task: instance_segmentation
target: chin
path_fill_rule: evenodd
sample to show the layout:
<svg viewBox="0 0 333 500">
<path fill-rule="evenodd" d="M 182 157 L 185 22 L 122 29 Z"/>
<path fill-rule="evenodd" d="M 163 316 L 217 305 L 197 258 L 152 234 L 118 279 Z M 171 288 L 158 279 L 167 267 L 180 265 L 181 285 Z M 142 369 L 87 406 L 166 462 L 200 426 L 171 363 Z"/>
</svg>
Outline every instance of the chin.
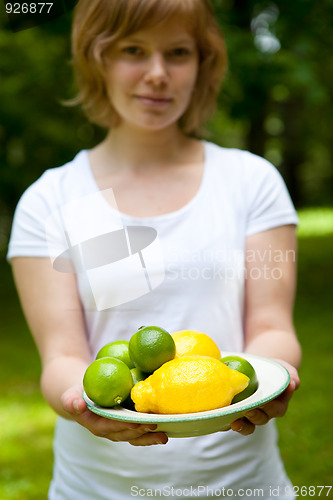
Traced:
<svg viewBox="0 0 333 500">
<path fill-rule="evenodd" d="M 141 122 L 136 124 L 137 127 L 143 130 L 146 130 L 151 132 L 156 131 L 156 132 L 165 130 L 174 127 L 178 126 L 178 124 L 180 117 L 179 118 L 178 116 L 173 118 L 161 120 L 156 119 L 156 117 L 152 117 Z"/>
</svg>

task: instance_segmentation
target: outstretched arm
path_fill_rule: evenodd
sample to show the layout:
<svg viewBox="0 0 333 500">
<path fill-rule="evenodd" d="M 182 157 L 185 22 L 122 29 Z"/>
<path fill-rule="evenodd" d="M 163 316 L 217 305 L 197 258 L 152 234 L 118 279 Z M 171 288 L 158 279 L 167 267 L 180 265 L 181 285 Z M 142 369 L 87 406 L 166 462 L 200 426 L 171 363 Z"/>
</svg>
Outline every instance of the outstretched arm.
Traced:
<svg viewBox="0 0 333 500">
<path fill-rule="evenodd" d="M 235 421 L 232 425 L 232 429 L 245 435 L 253 432 L 256 425 L 266 424 L 271 418 L 284 416 L 293 392 L 298 388 L 300 383 L 297 371 L 301 358 L 301 349 L 293 325 L 293 311 L 296 282 L 296 259 L 297 247 L 295 226 L 280 226 L 273 229 L 252 235 L 247 238 L 246 259 L 245 319 L 244 323 L 245 335 L 245 352 L 269 357 L 277 360 L 288 369 L 291 379 L 289 385 L 282 395 L 262 407 L 246 414 L 246 418 Z"/>
<path fill-rule="evenodd" d="M 75 420 L 96 435 L 115 441 L 128 441 L 134 445 L 147 445 L 167 442 L 167 438 L 164 433 L 154 433 L 148 432 L 157 426 L 140 425 L 133 423 L 126 423 L 99 417 L 88 410 L 82 396 L 82 383 L 84 372 L 92 360 L 88 343 L 81 304 L 78 294 L 75 275 L 57 272 L 53 268 L 49 258 L 23 257 L 12 258 L 12 265 L 14 277 L 24 313 L 40 354 L 42 362 L 41 388 L 45 398 L 53 409 L 62 417 Z"/>
</svg>

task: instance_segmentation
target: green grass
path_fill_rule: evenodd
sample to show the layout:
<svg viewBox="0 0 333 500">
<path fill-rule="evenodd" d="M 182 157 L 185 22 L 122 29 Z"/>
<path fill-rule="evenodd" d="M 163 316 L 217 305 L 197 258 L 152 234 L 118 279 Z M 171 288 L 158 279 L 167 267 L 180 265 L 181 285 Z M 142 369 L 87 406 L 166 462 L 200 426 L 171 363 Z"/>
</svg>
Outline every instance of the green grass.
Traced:
<svg viewBox="0 0 333 500">
<path fill-rule="evenodd" d="M 47 492 L 52 472 L 52 438 L 55 419 L 55 414 L 46 404 L 40 393 L 39 385 L 40 367 L 39 357 L 21 312 L 13 285 L 9 266 L 3 259 L 0 263 L 1 284 L 0 288 L 1 318 L 0 328 L 1 340 L 0 349 L 1 353 L 0 374 L 0 441 L 1 445 L 0 460 L 0 500 L 40 500 L 47 498 Z"/>
<path fill-rule="evenodd" d="M 299 248 L 299 270 L 298 289 L 295 313 L 295 323 L 303 349 L 303 358 L 301 370 L 301 388 L 295 395 L 285 417 L 278 420 L 281 452 L 288 472 L 295 485 L 315 486 L 332 484 L 333 458 L 333 428 L 331 424 L 333 365 L 332 361 L 333 343 L 332 327 L 333 323 L 332 293 L 333 273 L 332 259 L 333 251 L 333 209 L 316 209 L 300 211 Z M 40 361 L 19 306 L 8 265 L 3 259 L 0 263 L 1 342 L 0 385 L 0 500 L 45 500 L 52 471 L 52 438 L 55 416 L 43 400 L 39 389 Z"/>
<path fill-rule="evenodd" d="M 332 485 L 333 457 L 333 429 L 331 423 L 331 416 L 333 408 L 332 393 L 333 367 L 332 359 L 333 347 L 333 337 L 332 333 L 333 317 L 332 299 L 333 295 L 333 268 L 332 264 L 333 246 L 333 209 L 326 225 L 307 210 L 305 214 L 300 213 L 300 222 L 305 224 L 300 232 L 299 244 L 298 287 L 295 311 L 295 324 L 303 351 L 302 365 L 300 369 L 301 387 L 294 397 L 285 417 L 278 421 L 281 451 L 288 471 L 295 485 Z M 332 490 L 329 497 L 333 498 Z M 305 222 L 309 223 L 307 228 Z"/>
</svg>

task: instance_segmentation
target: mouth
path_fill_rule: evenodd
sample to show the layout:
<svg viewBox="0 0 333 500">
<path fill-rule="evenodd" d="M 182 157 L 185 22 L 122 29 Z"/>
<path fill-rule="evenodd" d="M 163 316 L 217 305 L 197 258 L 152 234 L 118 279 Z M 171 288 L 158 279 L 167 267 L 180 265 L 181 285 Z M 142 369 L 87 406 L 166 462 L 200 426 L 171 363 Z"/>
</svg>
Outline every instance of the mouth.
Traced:
<svg viewBox="0 0 333 500">
<path fill-rule="evenodd" d="M 148 106 L 155 107 L 165 106 L 171 103 L 173 99 L 165 96 L 140 95 L 136 95 L 135 98 L 139 100 L 142 103 Z"/>
</svg>

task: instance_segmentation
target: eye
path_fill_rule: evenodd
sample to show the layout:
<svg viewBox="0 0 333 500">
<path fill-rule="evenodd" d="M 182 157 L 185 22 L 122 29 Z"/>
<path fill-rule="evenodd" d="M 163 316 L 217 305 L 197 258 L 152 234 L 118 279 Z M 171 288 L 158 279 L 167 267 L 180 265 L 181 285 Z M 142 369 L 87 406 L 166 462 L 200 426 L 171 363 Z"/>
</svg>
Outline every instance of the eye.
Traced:
<svg viewBox="0 0 333 500">
<path fill-rule="evenodd" d="M 139 48 L 141 47 L 135 46 L 126 46 L 128 47 L 124 47 L 122 50 L 123 53 L 135 56 L 137 55 L 141 55 L 142 53 L 142 49 Z"/>
<path fill-rule="evenodd" d="M 173 49 L 170 51 L 170 55 L 176 57 L 185 57 L 189 55 L 190 55 L 191 51 L 187 48 L 180 47 L 178 48 Z"/>
</svg>

